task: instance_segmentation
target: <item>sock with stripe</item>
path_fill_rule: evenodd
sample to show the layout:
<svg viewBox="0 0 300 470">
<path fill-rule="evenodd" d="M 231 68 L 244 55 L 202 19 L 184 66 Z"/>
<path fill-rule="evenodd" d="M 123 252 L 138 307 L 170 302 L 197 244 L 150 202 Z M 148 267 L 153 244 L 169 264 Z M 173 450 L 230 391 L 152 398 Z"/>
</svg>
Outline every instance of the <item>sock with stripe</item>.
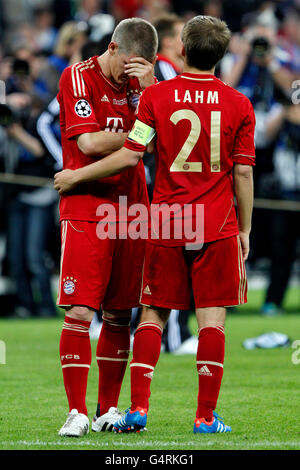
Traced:
<svg viewBox="0 0 300 470">
<path fill-rule="evenodd" d="M 101 416 L 107 412 L 110 407 L 117 407 L 119 397 L 122 383 L 127 365 L 130 349 L 130 318 L 122 318 L 113 321 L 109 320 L 104 317 L 100 335 L 97 346 L 96 355 L 99 371 L 98 403 L 97 408 L 96 415 Z"/>
<path fill-rule="evenodd" d="M 131 371 L 131 410 L 134 410 L 138 407 L 148 410 L 149 406 L 150 391 L 151 381 L 153 376 L 153 372 L 159 358 L 161 349 L 162 329 L 158 324 L 151 322 L 142 322 L 139 325 L 135 333 L 133 348 L 133 357 L 130 365 Z"/>
<path fill-rule="evenodd" d="M 64 384 L 69 404 L 69 410 L 76 409 L 81 413 L 87 415 L 86 401 L 86 393 L 88 374 L 91 362 L 91 349 L 89 333 L 90 322 L 76 319 L 66 316 L 61 335 L 60 342 L 60 356 L 62 367 Z"/>
<path fill-rule="evenodd" d="M 213 420 L 213 411 L 216 407 L 222 380 L 225 348 L 225 341 L 224 328 L 220 327 L 208 327 L 200 330 L 197 354 L 197 368 L 199 380 L 198 399 L 198 405 L 196 414 L 196 418 L 204 418 L 208 421 Z"/>
</svg>

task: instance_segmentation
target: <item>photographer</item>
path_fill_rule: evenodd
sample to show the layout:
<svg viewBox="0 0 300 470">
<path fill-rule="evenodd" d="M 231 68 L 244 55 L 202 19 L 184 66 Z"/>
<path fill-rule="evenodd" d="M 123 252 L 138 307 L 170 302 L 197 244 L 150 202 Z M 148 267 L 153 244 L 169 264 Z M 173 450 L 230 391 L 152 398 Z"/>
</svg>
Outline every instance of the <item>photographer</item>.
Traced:
<svg viewBox="0 0 300 470">
<path fill-rule="evenodd" d="M 263 72 L 270 77 L 280 87 L 288 92 L 293 76 L 289 70 L 289 57 L 283 50 L 276 45 L 276 31 L 273 27 L 254 23 L 246 28 L 242 35 L 236 34 L 232 37 L 230 45 L 230 53 L 223 59 L 221 70 L 223 80 L 230 86 L 236 88 L 247 96 L 252 101 L 254 97 L 254 87 L 259 77 Z"/>
<path fill-rule="evenodd" d="M 269 119 L 266 126 L 266 138 L 274 142 L 275 146 L 273 162 L 274 162 L 274 169 L 273 174 L 274 182 L 273 187 L 277 190 L 276 199 L 300 201 L 300 104 L 285 103 L 282 105 L 276 104 L 271 111 Z M 267 290 L 265 302 L 262 309 L 263 314 L 271 316 L 281 313 L 282 305 L 296 254 L 296 248 L 297 236 L 299 236 L 299 216 L 297 212 L 291 211 L 275 210 L 271 222 L 271 263 L 270 282 Z"/>
<path fill-rule="evenodd" d="M 8 258 L 11 276 L 16 286 L 17 304 L 15 310 L 16 315 L 23 318 L 33 316 L 51 317 L 56 315 L 56 309 L 52 298 L 50 282 L 50 272 L 45 259 L 49 235 L 53 226 L 53 209 L 57 199 L 55 191 L 50 187 L 37 187 L 34 182 L 34 177 L 53 177 L 52 162 L 36 133 L 35 126 L 37 116 L 40 110 L 40 103 L 33 93 L 33 86 L 29 66 L 23 61 L 14 60 L 12 72 L 6 83 L 7 94 L 6 101 L 7 105 L 2 105 L 0 111 L 0 122 L 5 129 L 9 140 L 8 152 L 5 158 L 9 163 L 10 171 L 18 175 L 24 175 L 32 177 L 32 186 L 16 184 L 12 187 L 8 205 Z"/>
<path fill-rule="evenodd" d="M 270 175 L 273 169 L 273 159 L 274 143 L 266 139 L 265 128 L 270 110 L 275 103 L 277 93 L 288 94 L 291 88 L 292 75 L 288 68 L 288 57 L 286 52 L 276 46 L 276 31 L 274 27 L 256 23 L 255 19 L 247 28 L 242 36 L 235 35 L 231 41 L 230 52 L 221 65 L 222 79 L 229 85 L 234 87 L 248 97 L 253 104 L 256 120 L 255 138 L 256 150 L 256 165 L 254 173 L 254 179 L 255 197 L 268 198 L 274 198 Z M 263 237 L 255 228 L 264 223 L 269 228 L 273 214 L 263 209 L 256 209 L 253 214 L 253 229 L 251 235 L 251 242 L 252 248 L 249 261 L 252 262 L 261 257 L 268 255 L 269 251 L 271 232 L 264 233 Z"/>
</svg>

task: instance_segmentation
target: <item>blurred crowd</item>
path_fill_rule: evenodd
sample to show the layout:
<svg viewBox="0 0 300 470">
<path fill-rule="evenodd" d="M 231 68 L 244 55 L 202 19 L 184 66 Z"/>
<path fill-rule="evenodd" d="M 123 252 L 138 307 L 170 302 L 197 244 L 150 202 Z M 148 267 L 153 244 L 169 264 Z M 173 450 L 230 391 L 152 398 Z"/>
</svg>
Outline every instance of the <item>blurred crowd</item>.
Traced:
<svg viewBox="0 0 300 470">
<path fill-rule="evenodd" d="M 251 0 L 107 0 L 0 0 L 0 204 L 2 216 L 0 220 L 0 291 L 3 315 L 50 317 L 57 315 L 54 299 L 55 291 L 52 280 L 59 270 L 60 238 L 58 219 L 58 197 L 51 184 L 55 172 L 62 168 L 59 122 L 59 109 L 56 98 L 59 77 L 66 66 L 105 52 L 114 28 L 119 21 L 127 17 L 138 16 L 153 22 L 158 29 L 160 54 L 168 58 L 178 73 L 182 65 L 179 41 L 181 28 L 185 21 L 198 14 L 217 16 L 225 20 L 233 33 L 228 53 L 215 72 L 225 82 L 248 96 L 254 107 L 257 121 L 256 136 L 255 198 L 265 203 L 254 209 L 251 253 L 248 265 L 249 270 L 264 269 L 268 279 L 265 300 L 261 307 L 263 315 L 279 314 L 283 307 L 284 297 L 299 254 L 300 152 L 300 0 L 267 1 Z M 149 193 L 151 197 L 154 175 L 153 160 L 146 158 Z M 168 20 L 159 22 L 160 18 L 172 18 L 167 28 Z M 15 174 L 14 179 L 8 178 L 7 174 Z"/>
</svg>

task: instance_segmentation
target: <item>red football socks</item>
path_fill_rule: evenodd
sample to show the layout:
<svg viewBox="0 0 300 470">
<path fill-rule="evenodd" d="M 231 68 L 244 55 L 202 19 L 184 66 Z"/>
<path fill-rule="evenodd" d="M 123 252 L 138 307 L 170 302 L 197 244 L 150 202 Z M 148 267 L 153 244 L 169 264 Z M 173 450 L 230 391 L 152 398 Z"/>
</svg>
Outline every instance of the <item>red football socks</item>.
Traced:
<svg viewBox="0 0 300 470">
<path fill-rule="evenodd" d="M 159 358 L 161 349 L 162 329 L 158 324 L 151 322 L 142 322 L 139 325 L 135 333 L 133 349 L 133 358 L 130 364 L 131 372 L 131 411 L 139 407 L 148 410 L 149 406 L 150 388 L 153 372 Z"/>
<path fill-rule="evenodd" d="M 99 369 L 99 380 L 98 397 L 97 416 L 103 415 L 108 411 L 110 407 L 117 407 L 121 387 L 127 364 L 130 350 L 130 329 L 129 325 L 130 319 L 125 319 L 113 320 L 104 319 L 97 347 L 96 356 Z"/>
<path fill-rule="evenodd" d="M 88 374 L 91 362 L 91 349 L 89 333 L 90 322 L 76 319 L 66 316 L 61 335 L 60 344 L 60 356 L 62 367 L 64 384 L 69 404 L 69 410 L 76 409 L 81 413 L 87 415 L 86 401 L 86 393 Z"/>
<path fill-rule="evenodd" d="M 208 327 L 200 330 L 197 354 L 197 368 L 199 380 L 198 403 L 196 418 L 204 418 L 208 421 L 213 420 L 213 411 L 216 407 L 217 401 L 219 394 L 223 373 L 223 368 L 225 349 L 225 341 L 224 328 L 220 327 Z"/>
</svg>

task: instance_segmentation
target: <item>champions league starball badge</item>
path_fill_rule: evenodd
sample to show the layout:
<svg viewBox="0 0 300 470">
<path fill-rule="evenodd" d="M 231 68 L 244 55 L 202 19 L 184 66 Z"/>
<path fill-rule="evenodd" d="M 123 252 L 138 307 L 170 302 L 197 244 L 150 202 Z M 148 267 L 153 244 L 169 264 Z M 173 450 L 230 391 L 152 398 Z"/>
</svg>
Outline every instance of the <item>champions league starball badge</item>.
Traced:
<svg viewBox="0 0 300 470">
<path fill-rule="evenodd" d="M 75 111 L 78 116 L 81 117 L 85 118 L 90 116 L 92 113 L 91 107 L 87 101 L 83 99 L 82 99 L 78 101 L 77 102 L 75 105 Z"/>
</svg>

